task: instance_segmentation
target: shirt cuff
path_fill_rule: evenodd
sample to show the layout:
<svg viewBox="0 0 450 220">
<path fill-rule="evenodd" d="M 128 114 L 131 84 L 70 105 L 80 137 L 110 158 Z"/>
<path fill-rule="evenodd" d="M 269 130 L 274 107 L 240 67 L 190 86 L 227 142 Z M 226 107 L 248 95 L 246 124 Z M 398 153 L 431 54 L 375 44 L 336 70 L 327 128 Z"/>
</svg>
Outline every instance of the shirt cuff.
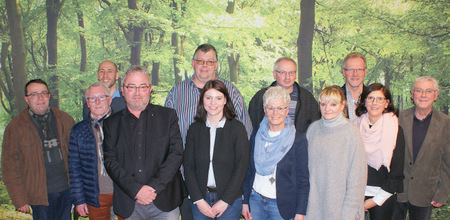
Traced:
<svg viewBox="0 0 450 220">
<path fill-rule="evenodd" d="M 197 202 L 204 200 L 205 199 L 202 199 L 198 200 L 192 203 L 195 205 Z"/>
</svg>

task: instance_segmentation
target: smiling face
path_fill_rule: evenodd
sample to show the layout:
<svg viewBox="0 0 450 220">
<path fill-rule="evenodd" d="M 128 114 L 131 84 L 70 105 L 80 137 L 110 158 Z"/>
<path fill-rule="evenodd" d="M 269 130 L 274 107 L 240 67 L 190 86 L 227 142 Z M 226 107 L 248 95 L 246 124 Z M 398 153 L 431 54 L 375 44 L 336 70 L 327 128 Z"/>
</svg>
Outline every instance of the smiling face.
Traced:
<svg viewBox="0 0 450 220">
<path fill-rule="evenodd" d="M 284 128 L 285 124 L 285 119 L 288 115 L 289 111 L 288 105 L 282 101 L 280 100 L 269 100 L 266 105 L 264 109 L 265 115 L 267 118 L 269 122 L 269 129 L 272 131 L 278 131 Z M 269 109 L 274 109 L 272 110 Z"/>
<path fill-rule="evenodd" d="M 368 113 L 369 120 L 373 125 L 381 117 L 385 109 L 387 108 L 389 104 L 389 100 L 387 100 L 382 91 L 378 90 L 377 90 L 368 94 L 368 95 L 365 101 L 365 105 Z"/>
<path fill-rule="evenodd" d="M 357 87 L 362 86 L 363 81 L 366 74 L 367 70 L 365 67 L 365 63 L 363 59 L 359 57 L 354 57 L 348 59 L 345 64 L 345 68 L 343 70 L 342 68 L 343 75 L 346 79 L 346 84 L 352 87 Z M 361 71 L 356 71 L 358 70 L 363 70 Z"/>
<path fill-rule="evenodd" d="M 281 86 L 286 89 L 290 92 L 292 92 L 294 81 L 295 83 L 296 77 L 296 66 L 292 61 L 288 60 L 283 60 L 279 62 L 278 63 L 276 68 L 273 72 L 274 79 L 277 81 L 277 85 Z M 295 73 L 293 74 L 288 74 L 290 73 Z"/>
<path fill-rule="evenodd" d="M 87 98 L 90 99 L 95 99 L 94 103 L 89 101 L 89 100 L 86 102 L 88 107 L 90 110 L 92 116 L 97 120 L 101 118 L 109 112 L 111 102 L 111 98 L 105 88 L 106 87 L 98 86 L 94 86 L 89 89 Z M 105 97 L 106 95 L 106 100 L 102 101 L 98 98 L 101 97 Z"/>
<path fill-rule="evenodd" d="M 327 120 L 331 120 L 336 118 L 343 110 L 345 107 L 345 101 L 341 102 L 341 103 L 329 100 L 322 102 L 320 102 L 320 109 L 323 119 Z"/>
<path fill-rule="evenodd" d="M 117 70 L 115 64 L 110 61 L 103 61 L 99 66 L 97 74 L 98 81 L 104 83 L 110 88 L 114 86 L 115 86 L 116 81 L 119 77 L 119 73 Z"/>
<path fill-rule="evenodd" d="M 128 109 L 131 111 L 139 112 L 145 109 L 149 102 L 152 88 L 150 84 L 149 79 L 144 73 L 140 72 L 136 72 L 134 73 L 130 73 L 125 79 L 124 83 L 122 87 L 122 92 L 124 97 L 127 104 Z M 136 88 L 132 89 L 127 87 L 131 85 L 139 87 L 144 86 L 150 86 L 147 88 L 142 89 L 140 88 Z"/>
<path fill-rule="evenodd" d="M 215 89 L 209 89 L 204 93 L 203 102 L 204 107 L 207 113 L 207 117 L 210 118 L 214 118 L 218 120 L 219 120 L 223 117 L 223 113 L 224 107 L 226 103 L 226 99 L 223 93 Z"/>
<path fill-rule="evenodd" d="M 214 64 L 210 66 L 209 67 L 205 61 L 202 65 L 198 64 L 197 64 L 196 60 L 207 61 L 217 61 L 216 59 L 216 55 L 214 51 L 215 50 L 210 50 L 206 53 L 200 50 L 198 50 L 192 61 L 192 66 L 194 70 L 194 81 L 197 86 L 197 83 L 201 84 L 201 88 L 207 81 L 212 80 L 216 79 L 215 71 L 218 67 L 218 62 L 214 62 Z"/>
<path fill-rule="evenodd" d="M 417 81 L 415 85 L 413 90 L 411 91 L 413 99 L 414 102 L 417 109 L 423 111 L 431 111 L 433 104 L 436 100 L 439 94 L 439 91 L 435 90 L 434 85 L 432 81 Z"/>
<path fill-rule="evenodd" d="M 30 83 L 27 87 L 26 89 L 27 93 L 25 97 L 24 98 L 27 104 L 32 111 L 36 114 L 41 115 L 45 114 L 49 107 L 49 103 L 50 95 L 48 92 L 48 89 L 46 85 L 38 83 Z M 30 95 L 34 93 L 39 95 L 32 96 Z M 43 93 L 45 93 L 46 91 L 46 95 L 42 94 Z"/>
</svg>

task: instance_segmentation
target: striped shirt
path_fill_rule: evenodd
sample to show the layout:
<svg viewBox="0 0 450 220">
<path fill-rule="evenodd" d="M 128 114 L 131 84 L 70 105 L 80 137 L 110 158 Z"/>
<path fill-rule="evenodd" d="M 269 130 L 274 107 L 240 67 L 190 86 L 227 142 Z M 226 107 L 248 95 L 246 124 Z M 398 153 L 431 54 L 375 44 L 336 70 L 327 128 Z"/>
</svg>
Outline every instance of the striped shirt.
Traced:
<svg viewBox="0 0 450 220">
<path fill-rule="evenodd" d="M 190 80 L 189 78 L 175 85 L 170 91 L 167 97 L 165 102 L 165 106 L 176 110 L 178 116 L 178 120 L 182 138 L 185 145 L 187 133 L 189 126 L 193 123 L 201 93 L 197 86 L 194 83 L 191 76 Z M 244 100 L 241 94 L 237 88 L 230 82 L 220 78 L 216 79 L 223 82 L 227 88 L 231 99 L 233 104 L 236 111 L 237 119 L 242 122 L 246 129 L 248 137 L 251 135 L 252 129 L 252 125 L 246 107 Z"/>
</svg>

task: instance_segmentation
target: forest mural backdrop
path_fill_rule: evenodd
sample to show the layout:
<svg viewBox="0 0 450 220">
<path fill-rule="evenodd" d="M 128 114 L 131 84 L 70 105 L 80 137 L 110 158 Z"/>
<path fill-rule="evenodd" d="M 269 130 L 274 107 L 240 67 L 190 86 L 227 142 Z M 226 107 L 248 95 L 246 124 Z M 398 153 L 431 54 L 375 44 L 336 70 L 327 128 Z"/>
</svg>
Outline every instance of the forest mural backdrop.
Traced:
<svg viewBox="0 0 450 220">
<path fill-rule="evenodd" d="M 96 80 L 95 74 L 99 63 L 109 59 L 117 64 L 122 75 L 131 64 L 143 64 L 149 69 L 154 87 L 152 102 L 162 105 L 171 86 L 193 75 L 191 60 L 195 49 L 199 44 L 210 43 L 218 49 L 219 63 L 218 75 L 233 82 L 242 93 L 247 103 L 260 88 L 267 86 L 274 80 L 271 73 L 274 61 L 281 56 L 289 56 L 298 61 L 298 82 L 317 96 L 324 87 L 335 84 L 341 85 L 345 82 L 341 72 L 342 59 L 350 52 L 361 52 L 366 56 L 368 69 L 365 84 L 380 82 L 389 87 L 394 96 L 396 107 L 403 109 L 412 106 L 409 91 L 414 78 L 423 75 L 431 75 L 438 79 L 441 93 L 434 107 L 449 114 L 450 4 L 448 0 L 219 0 L 8 0 L 0 2 L 0 103 L 0 126 L 2 131 L 10 119 L 25 107 L 23 86 L 31 78 L 42 78 L 48 82 L 52 96 L 51 104 L 71 114 L 77 121 L 81 120 L 83 96 L 84 90 Z M 0 213 L 1 220 L 9 215 L 17 217 L 10 204 L 6 191 L 0 180 Z M 448 204 L 440 212 L 432 214 L 438 216 L 448 214 Z"/>
</svg>

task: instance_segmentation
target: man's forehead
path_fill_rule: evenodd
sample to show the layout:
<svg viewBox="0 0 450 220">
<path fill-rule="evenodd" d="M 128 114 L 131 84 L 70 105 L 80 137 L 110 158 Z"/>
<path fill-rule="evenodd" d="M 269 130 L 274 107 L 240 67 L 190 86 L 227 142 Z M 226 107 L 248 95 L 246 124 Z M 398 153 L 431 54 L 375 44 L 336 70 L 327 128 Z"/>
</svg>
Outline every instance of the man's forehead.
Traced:
<svg viewBox="0 0 450 220">
<path fill-rule="evenodd" d="M 34 91 L 42 90 L 43 91 L 48 91 L 48 89 L 44 84 L 38 83 L 30 83 L 27 87 L 26 89 L 29 91 L 33 90 Z"/>
<path fill-rule="evenodd" d="M 102 63 L 99 66 L 98 70 L 116 70 L 115 65 L 111 62 L 106 61 Z"/>
<path fill-rule="evenodd" d="M 101 94 L 108 95 L 108 93 L 106 89 L 107 88 L 105 88 L 101 86 L 94 86 L 90 88 L 88 92 L 88 95 L 91 96 L 93 94 L 99 93 Z"/>
</svg>

